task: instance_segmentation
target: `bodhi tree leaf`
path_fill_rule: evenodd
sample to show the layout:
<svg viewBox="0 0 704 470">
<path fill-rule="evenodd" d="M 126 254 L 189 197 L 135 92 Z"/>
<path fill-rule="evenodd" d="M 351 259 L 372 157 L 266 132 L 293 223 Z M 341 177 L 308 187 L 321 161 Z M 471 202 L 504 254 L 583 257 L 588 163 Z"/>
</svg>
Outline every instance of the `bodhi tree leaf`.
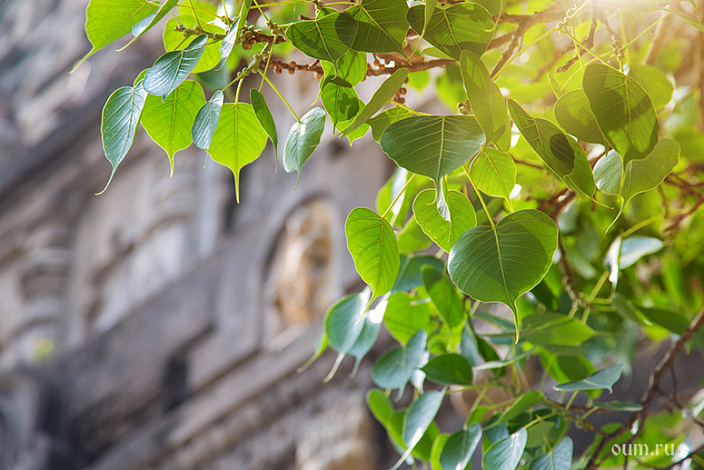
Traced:
<svg viewBox="0 0 704 470">
<path fill-rule="evenodd" d="M 209 148 L 209 153 L 214 161 L 229 168 L 234 174 L 237 201 L 239 202 L 239 172 L 246 165 L 253 162 L 260 156 L 266 145 L 267 135 L 259 122 L 251 105 L 246 103 L 227 103 L 222 106 L 221 114 Z"/>
<path fill-rule="evenodd" d="M 548 169 L 569 187 L 585 194 L 591 198 L 596 188 L 593 175 L 584 150 L 574 138 L 565 134 L 553 123 L 545 119 L 531 117 L 515 100 L 509 100 L 508 106 L 514 121 L 521 133 L 543 161 Z"/>
<path fill-rule="evenodd" d="M 483 468 L 486 470 L 515 470 L 520 461 L 527 442 L 527 432 L 525 428 L 521 428 L 519 431 L 500 440 L 491 445 L 484 455 L 483 460 Z"/>
<path fill-rule="evenodd" d="M 352 48 L 357 51 L 362 51 L 376 53 L 402 52 L 402 48 L 408 29 L 406 18 L 408 7 L 405 0 L 364 0 L 358 5 L 344 11 L 352 16 L 357 23 L 357 31 Z"/>
<path fill-rule="evenodd" d="M 430 323 L 432 312 L 427 303 L 415 303 L 412 305 L 408 293 L 404 292 L 395 292 L 389 297 L 384 316 L 384 322 L 387 329 L 393 338 L 402 344 L 406 344 L 414 335 L 417 331 L 425 329 Z"/>
<path fill-rule="evenodd" d="M 286 31 L 286 36 L 295 47 L 305 54 L 316 59 L 330 61 L 336 68 L 338 60 L 351 48 L 357 31 L 357 24 L 353 18 L 345 13 L 331 13 L 314 20 L 299 21 L 290 25 Z"/>
<path fill-rule="evenodd" d="M 476 225 L 476 214 L 470 201 L 461 192 L 454 190 L 448 190 L 446 200 L 450 214 L 449 221 L 442 217 L 437 208 L 436 199 L 436 190 L 428 189 L 419 193 L 413 204 L 414 217 L 423 231 L 442 249 L 449 252 L 457 239 L 467 230 Z"/>
<path fill-rule="evenodd" d="M 651 153 L 641 160 L 636 160 L 629 162 L 626 166 L 622 189 L 622 195 L 624 199 L 624 205 L 636 195 L 654 188 L 661 184 L 674 168 L 678 162 L 680 151 L 680 147 L 678 143 L 670 139 L 664 138 L 660 138 Z"/>
<path fill-rule="evenodd" d="M 600 128 L 611 145 L 624 159 L 624 165 L 633 160 L 643 159 L 652 151 L 658 140 L 659 126 L 656 113 L 651 101 L 644 89 L 636 80 L 608 66 L 594 63 L 586 68 L 583 79 L 583 87 Z"/>
<path fill-rule="evenodd" d="M 557 345 L 574 346 L 579 345 L 592 337 L 596 334 L 594 330 L 576 319 L 564 315 L 553 313 L 540 313 L 527 316 L 523 318 L 523 328 L 521 338 L 537 345 L 543 346 L 550 345 Z"/>
<path fill-rule="evenodd" d="M 466 318 L 461 298 L 455 287 L 450 280 L 445 274 L 444 270 L 438 271 L 429 266 L 423 268 L 423 279 L 425 287 L 428 292 L 433 303 L 443 319 L 451 329 L 463 324 Z"/>
<path fill-rule="evenodd" d="M 107 45 L 131 32 L 133 27 L 143 19 L 156 12 L 160 7 L 145 0 L 91 0 L 86 10 L 86 21 L 85 28 L 87 36 L 92 46 L 91 50 L 72 68 L 76 70 L 82 63 L 96 52 Z"/>
<path fill-rule="evenodd" d="M 598 125 L 595 117 L 590 107 L 588 98 L 582 89 L 575 89 L 567 92 L 559 98 L 554 107 L 555 117 L 560 126 L 568 132 L 584 142 L 603 144 L 605 143 L 605 139 Z"/>
<path fill-rule="evenodd" d="M 387 110 L 368 120 L 367 122 L 372 130 L 372 136 L 376 142 L 380 140 L 386 128 L 393 123 L 416 115 L 412 110 L 399 107 L 395 107 Z"/>
<path fill-rule="evenodd" d="M 218 124 L 223 103 L 224 95 L 219 89 L 212 96 L 208 102 L 198 111 L 191 132 L 192 138 L 195 145 L 199 148 L 207 150 L 209 147 Z"/>
<path fill-rule="evenodd" d="M 630 64 L 628 71 L 628 76 L 634 78 L 643 88 L 651 100 L 656 109 L 663 107 L 671 101 L 674 89 L 674 85 L 670 81 L 662 70 L 653 66 L 642 64 Z"/>
<path fill-rule="evenodd" d="M 391 99 L 403 84 L 408 75 L 408 69 L 403 68 L 396 71 L 379 86 L 368 103 L 364 107 L 350 124 L 344 128 L 343 135 L 349 135 L 363 125 Z"/>
<path fill-rule="evenodd" d="M 495 143 L 498 149 L 505 151 L 510 148 L 511 130 L 506 104 L 500 90 L 491 79 L 488 71 L 479 56 L 470 51 L 466 50 L 461 53 L 460 67 L 465 88 L 474 115 L 485 133 L 487 141 Z"/>
<path fill-rule="evenodd" d="M 145 111 L 141 123 L 149 135 L 159 146 L 165 150 L 169 159 L 172 175 L 174 166 L 173 157 L 177 151 L 187 148 L 192 141 L 191 130 L 197 115 L 206 102 L 202 87 L 197 82 L 189 80 L 184 82 L 163 100 L 159 97 L 152 95 L 148 96 L 144 107 Z"/>
<path fill-rule="evenodd" d="M 121 87 L 110 95 L 102 111 L 101 132 L 104 152 L 107 159 L 113 167 L 109 180 L 101 193 L 107 188 L 117 168 L 128 152 L 133 142 L 148 93 L 143 89 L 143 82 L 140 81 L 137 85 L 130 87 Z"/>
<path fill-rule="evenodd" d="M 162 19 L 175 7 L 179 0 L 168 0 L 159 7 L 158 11 L 155 12 L 136 23 L 132 28 L 133 39 L 119 50 L 123 50 L 130 45 L 159 22 Z"/>
<path fill-rule="evenodd" d="M 427 379 L 440 384 L 453 385 L 473 385 L 473 380 L 472 367 L 466 358 L 458 354 L 452 353 L 447 353 L 430 359 L 426 365 L 421 368 L 425 372 Z"/>
<path fill-rule="evenodd" d="M 573 443 L 570 437 L 565 437 L 548 453 L 540 456 L 533 460 L 527 470 L 569 470 L 572 464 L 573 450 Z"/>
<path fill-rule="evenodd" d="M 196 37 L 184 50 L 168 52 L 160 57 L 149 70 L 145 75 L 144 84 L 145 90 L 150 94 L 166 97 L 184 81 L 196 66 L 205 48 L 208 38 L 207 34 Z"/>
<path fill-rule="evenodd" d="M 377 361 L 372 370 L 372 377 L 377 386 L 386 389 L 403 389 L 411 378 L 415 370 L 419 366 L 425 350 L 427 338 L 427 334 L 424 330 L 420 330 L 410 339 L 406 345 L 402 345 L 387 352 Z"/>
<path fill-rule="evenodd" d="M 358 294 L 345 296 L 329 309 L 325 318 L 325 330 L 329 345 L 338 352 L 343 354 L 347 354 L 355 343 L 361 332 L 365 323 L 362 317 L 365 312 L 371 298 L 371 291 L 367 289 Z"/>
<path fill-rule="evenodd" d="M 366 53 L 351 50 L 338 59 L 336 71 L 333 63 L 326 61 L 321 62 L 322 67 L 325 75 L 323 83 L 332 82 L 342 86 L 353 87 L 365 78 L 367 70 Z"/>
<path fill-rule="evenodd" d="M 183 33 L 175 29 L 182 25 L 187 28 L 192 29 L 198 25 L 198 22 L 192 14 L 182 13 L 168 20 L 165 25 L 163 35 L 163 42 L 165 51 L 179 51 L 190 45 L 189 40 L 184 40 Z M 218 66 L 221 60 L 220 53 L 220 43 L 212 41 L 206 45 L 202 55 L 195 67 L 191 72 L 193 74 L 208 71 Z M 216 21 L 217 14 L 204 8 L 212 8 L 214 4 L 197 2 L 198 16 L 201 22 L 209 22 L 208 27 L 208 32 L 222 34 L 226 31 L 212 23 Z M 177 11 L 181 12 L 188 11 L 183 7 L 177 7 Z"/>
<path fill-rule="evenodd" d="M 469 172 L 473 182 L 479 190 L 491 196 L 506 198 L 510 205 L 510 195 L 515 185 L 517 171 L 515 162 L 511 156 L 503 152 L 493 149 L 488 148 L 475 157 L 470 166 Z"/>
<path fill-rule="evenodd" d="M 219 50 L 221 59 L 226 59 L 230 56 L 235 44 L 240 38 L 249 12 L 251 7 L 252 0 L 243 0 L 240 10 L 240 13 L 237 18 L 236 24 L 230 30 L 223 39 Z"/>
<path fill-rule="evenodd" d="M 409 291 L 423 285 L 423 267 L 428 266 L 439 272 L 445 272 L 445 265 L 444 261 L 433 256 L 409 256 L 403 255 L 401 258 L 401 265 L 399 273 L 391 292 L 404 291 Z"/>
<path fill-rule="evenodd" d="M 394 284 L 400 267 L 400 261 L 397 241 L 393 230 L 388 221 L 370 209 L 361 207 L 353 210 L 348 216 L 345 227 L 348 248 L 354 261 L 355 267 L 360 276 L 371 288 L 375 296 L 382 295 L 390 291 Z"/>
<path fill-rule="evenodd" d="M 385 311 L 387 306 L 388 301 L 385 297 L 372 309 L 364 316 L 363 325 L 357 339 L 351 347 L 348 352 L 351 356 L 355 357 L 355 363 L 352 374 L 355 375 L 363 358 L 374 346 L 378 337 Z"/>
<path fill-rule="evenodd" d="M 398 462 L 403 462 L 413 449 L 420 441 L 424 434 L 433 421 L 442 403 L 444 396 L 444 391 L 428 391 L 417 399 L 410 407 L 404 419 L 403 428 L 403 440 L 408 449 Z"/>
<path fill-rule="evenodd" d="M 321 94 L 321 98 L 324 106 L 330 116 L 333 126 L 337 128 L 338 123 L 342 121 L 347 121 L 351 119 L 358 113 L 360 101 L 353 87 L 341 86 L 331 81 L 322 85 Z"/>
<path fill-rule="evenodd" d="M 448 266 L 450 275 L 453 281 L 461 290 L 474 299 L 484 302 L 502 302 L 511 308 L 517 316 L 516 299 L 539 283 L 550 268 L 553 256 L 557 248 L 558 229 L 552 219 L 540 211 L 529 209 L 515 212 L 506 216 L 495 226 L 479 226 L 469 230 L 457 240 L 450 253 Z"/>
<path fill-rule="evenodd" d="M 440 456 L 440 464 L 444 470 L 465 470 L 477 446 L 481 442 L 482 430 L 480 423 L 475 423 L 467 428 L 458 431 L 451 435 L 445 443 Z"/>
<path fill-rule="evenodd" d="M 621 191 L 621 181 L 623 173 L 623 162 L 621 158 L 615 150 L 611 150 L 595 164 L 593 171 L 597 187 L 606 194 L 613 195 L 619 195 Z"/>
<path fill-rule="evenodd" d="M 253 88 L 250 91 L 250 100 L 256 116 L 265 131 L 271 140 L 275 151 L 276 156 L 278 153 L 278 138 L 275 121 L 274 120 L 270 110 L 262 93 Z"/>
<path fill-rule="evenodd" d="M 576 381 L 559 384 L 554 386 L 554 389 L 560 391 L 572 391 L 595 390 L 607 389 L 612 392 L 612 387 L 619 379 L 623 370 L 623 366 L 619 364 L 598 371 L 592 374 L 585 379 Z"/>
<path fill-rule="evenodd" d="M 380 141 L 383 151 L 400 166 L 412 172 L 432 178 L 438 187 L 441 178 L 466 163 L 481 147 L 485 141 L 485 137 L 474 116 L 419 116 L 401 120 L 388 126 L 384 132 Z"/>
<path fill-rule="evenodd" d="M 483 7 L 475 3 L 459 3 L 446 8 L 435 8 L 424 34 L 424 39 L 441 51 L 454 59 L 459 60 L 462 51 L 467 50 L 479 55 L 483 54 L 492 38 L 494 29 L 494 25 L 491 14 Z M 411 8 L 408 13 L 408 21 L 413 29 L 420 35 L 423 31 L 425 22 L 423 5 L 418 5 Z"/>
<path fill-rule="evenodd" d="M 311 110 L 303 116 L 299 122 L 294 123 L 289 132 L 284 150 L 283 163 L 285 171 L 289 173 L 293 171 L 298 171 L 298 178 L 297 185 L 300 180 L 301 167 L 312 154 L 319 144 L 322 134 L 324 130 L 326 117 L 325 112 L 322 108 L 316 107 Z"/>
</svg>

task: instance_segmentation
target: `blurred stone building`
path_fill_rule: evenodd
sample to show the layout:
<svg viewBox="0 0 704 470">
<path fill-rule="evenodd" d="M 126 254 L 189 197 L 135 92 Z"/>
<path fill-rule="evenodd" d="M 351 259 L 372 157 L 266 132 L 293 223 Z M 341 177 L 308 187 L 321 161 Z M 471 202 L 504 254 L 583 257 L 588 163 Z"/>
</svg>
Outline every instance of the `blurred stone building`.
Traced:
<svg viewBox="0 0 704 470">
<path fill-rule="evenodd" d="M 296 371 L 312 353 L 321 329 L 321 318 L 329 304 L 342 293 L 359 287 L 342 231 L 345 216 L 355 205 L 373 206 L 375 194 L 389 166 L 376 145 L 359 141 L 352 152 L 344 140 L 326 142 L 306 165 L 301 184 L 294 193 L 295 176 L 275 171 L 273 147 L 242 173 L 242 205 L 235 205 L 231 173 L 206 159 L 206 153 L 192 148 L 177 154 L 174 176 L 170 179 L 167 156 L 140 130 L 134 145 L 105 195 L 95 196 L 110 174 L 100 140 L 100 111 L 111 91 L 128 83 L 160 54 L 159 31 L 118 54 L 110 46 L 69 76 L 72 65 L 90 48 L 83 32 L 85 0 L 0 0 L 0 470 L 293 469 L 372 469 L 384 457 L 379 433 L 362 400 L 369 381 L 368 369 L 349 380 L 344 366 L 339 379 L 323 385 L 333 357 L 325 356 L 302 375 Z M 305 110 L 316 92 L 314 80 L 281 80 L 288 96 L 300 96 L 299 109 Z M 281 135 L 292 122 L 282 108 L 279 123 Z"/>
</svg>

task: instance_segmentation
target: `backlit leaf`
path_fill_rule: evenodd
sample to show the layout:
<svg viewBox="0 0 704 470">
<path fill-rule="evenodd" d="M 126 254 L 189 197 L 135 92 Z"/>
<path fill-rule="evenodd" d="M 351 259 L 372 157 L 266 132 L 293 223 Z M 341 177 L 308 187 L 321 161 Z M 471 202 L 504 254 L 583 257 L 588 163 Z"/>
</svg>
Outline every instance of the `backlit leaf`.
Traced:
<svg viewBox="0 0 704 470">
<path fill-rule="evenodd" d="M 457 239 L 467 230 L 476 225 L 476 214 L 470 201 L 461 192 L 454 190 L 448 190 L 446 200 L 450 213 L 449 221 L 442 217 L 437 208 L 436 199 L 436 190 L 428 189 L 419 193 L 413 204 L 414 217 L 423 231 L 442 249 L 449 252 Z"/>
<path fill-rule="evenodd" d="M 487 148 L 475 157 L 470 166 L 470 175 L 477 188 L 486 194 L 497 197 L 502 197 L 510 202 L 510 195 L 516 183 L 516 175 L 517 171 L 515 162 L 511 156 L 503 152 L 493 149 Z"/>
<path fill-rule="evenodd" d="M 374 93 L 371 99 L 357 115 L 353 121 L 342 131 L 343 135 L 349 135 L 363 125 L 387 103 L 396 93 L 403 84 L 408 74 L 408 69 L 403 68 L 396 71 L 382 83 Z"/>
<path fill-rule="evenodd" d="M 596 118 L 592 112 L 587 96 L 582 89 L 575 89 L 567 92 L 559 98 L 555 106 L 555 118 L 562 128 L 579 139 L 585 142 L 604 144 L 605 139 L 597 123 Z"/>
<path fill-rule="evenodd" d="M 157 11 L 146 17 L 141 20 L 132 27 L 132 33 L 134 37 L 129 43 L 120 49 L 121 50 L 126 48 L 154 26 L 162 19 L 175 7 L 179 0 L 166 0 L 159 8 Z"/>
<path fill-rule="evenodd" d="M 331 13 L 314 20 L 305 20 L 294 23 L 287 28 L 286 35 L 295 47 L 308 56 L 321 60 L 326 60 L 337 66 L 338 61 L 351 47 L 357 31 L 357 24 L 353 18 L 345 13 Z"/>
<path fill-rule="evenodd" d="M 408 8 L 405 0 L 363 0 L 360 4 L 345 11 L 357 21 L 357 33 L 352 48 L 357 51 L 361 51 L 377 53 L 400 52 L 408 30 L 406 15 Z"/>
</svg>

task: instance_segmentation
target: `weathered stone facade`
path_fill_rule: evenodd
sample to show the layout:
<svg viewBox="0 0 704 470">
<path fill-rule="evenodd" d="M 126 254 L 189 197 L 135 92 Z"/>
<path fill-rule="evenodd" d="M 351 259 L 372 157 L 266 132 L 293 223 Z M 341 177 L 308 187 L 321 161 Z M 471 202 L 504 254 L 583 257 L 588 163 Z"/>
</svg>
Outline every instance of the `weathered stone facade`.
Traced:
<svg viewBox="0 0 704 470">
<path fill-rule="evenodd" d="M 0 470 L 121 469 L 373 469 L 385 456 L 379 442 L 385 442 L 362 401 L 369 384 L 368 366 L 355 378 L 321 382 L 333 363 L 327 355 L 302 374 L 296 372 L 314 350 L 325 309 L 341 293 L 359 287 L 342 231 L 345 216 L 355 205 L 373 206 L 375 194 L 391 167 L 376 146 L 358 141 L 353 152 L 344 141 L 328 141 L 306 165 L 301 184 L 294 193 L 295 176 L 274 171 L 273 148 L 242 173 L 241 205 L 235 206 L 231 173 L 210 161 L 203 170 L 206 154 L 193 148 L 177 154 L 174 177 L 169 178 L 167 156 L 141 131 L 106 194 L 95 196 L 107 179 L 109 167 L 102 154 L 99 126 L 101 106 L 113 89 L 128 83 L 160 53 L 158 31 L 118 55 L 108 47 L 69 76 L 70 67 L 89 49 L 82 30 L 87 0 L 0 1 L 0 424 Z M 288 96 L 299 96 L 302 110 L 315 94 L 312 81 L 289 79 L 281 82 Z M 281 129 L 289 128 L 286 110 L 275 109 Z"/>
</svg>

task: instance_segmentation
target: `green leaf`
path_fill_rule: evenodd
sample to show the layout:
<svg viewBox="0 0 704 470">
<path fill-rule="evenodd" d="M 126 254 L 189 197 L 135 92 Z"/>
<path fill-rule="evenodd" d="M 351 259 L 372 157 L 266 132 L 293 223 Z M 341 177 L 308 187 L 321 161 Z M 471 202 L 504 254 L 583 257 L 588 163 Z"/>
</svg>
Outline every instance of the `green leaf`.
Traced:
<svg viewBox="0 0 704 470">
<path fill-rule="evenodd" d="M 532 461 L 528 469 L 529 470 L 570 470 L 572 464 L 573 444 L 571 438 L 565 436 L 555 447 L 551 452 L 540 456 Z"/>
<path fill-rule="evenodd" d="M 423 268 L 423 281 L 433 303 L 444 320 L 451 329 L 462 325 L 465 320 L 465 313 L 463 307 L 462 300 L 455 287 L 450 280 L 445 274 L 445 270 L 438 271 L 429 266 Z"/>
<path fill-rule="evenodd" d="M 124 158 L 132 145 L 146 99 L 147 94 L 143 87 L 143 81 L 132 87 L 122 87 L 111 94 L 103 108 L 101 123 L 101 130 L 104 154 L 112 166 L 112 172 L 103 192 L 107 189 L 118 166 Z"/>
<path fill-rule="evenodd" d="M 624 206 L 637 194 L 653 189 L 660 185 L 678 163 L 680 151 L 680 147 L 678 143 L 670 139 L 664 138 L 660 138 L 650 154 L 643 159 L 631 161 L 627 164 L 622 189 L 622 196 L 624 200 Z"/>
<path fill-rule="evenodd" d="M 407 108 L 395 107 L 387 110 L 368 120 L 367 122 L 372 130 L 372 136 L 376 142 L 380 140 L 384 132 L 392 123 L 411 117 L 416 116 L 414 112 Z"/>
<path fill-rule="evenodd" d="M 132 28 L 133 39 L 119 50 L 123 50 L 126 48 L 154 26 L 170 12 L 175 7 L 179 0 L 166 0 L 159 8 L 156 12 L 149 15 L 138 22 Z"/>
<path fill-rule="evenodd" d="M 558 229 L 552 219 L 540 211 L 529 209 L 515 212 L 506 216 L 495 226 L 479 226 L 469 230 L 457 240 L 450 253 L 449 262 L 449 272 L 453 281 L 461 290 L 474 299 L 484 302 L 502 302 L 511 308 L 516 316 L 516 299 L 539 283 L 552 265 L 552 259 L 557 247 Z"/>
<path fill-rule="evenodd" d="M 283 163 L 285 171 L 289 173 L 294 171 L 298 171 L 298 181 L 300 181 L 300 175 L 302 166 L 312 154 L 319 144 L 325 125 L 326 117 L 325 112 L 322 108 L 316 107 L 311 110 L 304 115 L 299 122 L 294 123 L 289 132 L 284 149 Z"/>
<path fill-rule="evenodd" d="M 180 14 L 174 18 L 169 19 L 166 23 L 164 30 L 163 37 L 164 49 L 169 52 L 182 50 L 190 45 L 188 39 L 184 40 L 182 32 L 176 31 L 175 28 L 180 25 L 193 29 L 198 25 L 197 21 L 191 14 Z M 196 66 L 191 72 L 192 74 L 204 72 L 212 69 L 218 66 L 221 60 L 219 48 L 221 43 L 212 42 L 206 45 L 202 55 Z M 211 23 L 215 21 L 216 14 L 203 8 L 212 8 L 214 4 L 208 3 L 197 2 L 198 16 L 201 22 L 209 22 L 208 27 L 208 32 L 222 34 L 226 31 Z M 186 7 L 177 7 L 180 11 L 184 11 Z"/>
<path fill-rule="evenodd" d="M 596 188 L 593 175 L 584 150 L 574 138 L 563 133 L 558 127 L 548 120 L 540 118 L 534 118 L 524 111 L 516 101 L 509 100 L 508 105 L 515 124 L 519 129 L 521 133 L 543 161 L 549 170 L 569 187 L 592 197 Z"/>
<path fill-rule="evenodd" d="M 408 29 L 406 18 L 408 7 L 405 0 L 363 0 L 360 4 L 345 11 L 357 21 L 357 33 L 352 46 L 353 50 L 377 53 L 402 52 L 402 48 Z"/>
<path fill-rule="evenodd" d="M 274 119 L 264 97 L 261 92 L 253 88 L 250 91 L 250 100 L 256 116 L 265 131 L 271 140 L 275 151 L 276 156 L 278 153 L 278 136 Z"/>
<path fill-rule="evenodd" d="M 348 248 L 354 261 L 355 267 L 360 276 L 372 289 L 375 296 L 382 295 L 390 291 L 394 284 L 399 271 L 400 263 L 398 247 L 395 235 L 391 226 L 386 220 L 370 209 L 360 207 L 353 210 L 348 216 L 345 227 Z"/>
<path fill-rule="evenodd" d="M 412 304 L 409 295 L 404 292 L 397 292 L 392 294 L 389 298 L 384 317 L 384 322 L 387 329 L 393 338 L 402 344 L 406 344 L 419 330 L 424 330 L 429 325 L 432 313 L 427 303 L 416 303 Z"/>
<path fill-rule="evenodd" d="M 509 422 L 532 408 L 539 403 L 543 402 L 545 399 L 543 393 L 537 390 L 529 390 L 529 391 L 519 396 L 514 402 L 501 416 L 499 422 Z"/>
<path fill-rule="evenodd" d="M 683 316 L 680 311 L 659 307 L 641 307 L 638 308 L 642 314 L 651 322 L 660 326 L 680 336 L 684 334 L 689 327 L 689 320 Z"/>
<path fill-rule="evenodd" d="M 595 164 L 593 171 L 596 184 L 599 189 L 606 194 L 613 195 L 619 195 L 621 191 L 621 181 L 623 173 L 623 162 L 620 156 L 615 150 L 611 150 Z"/>
<path fill-rule="evenodd" d="M 372 377 L 376 385 L 385 389 L 403 389 L 411 378 L 414 372 L 419 367 L 426 346 L 427 334 L 424 330 L 420 330 L 410 339 L 406 345 L 402 345 L 387 352 L 377 361 L 372 370 Z"/>
<path fill-rule="evenodd" d="M 523 318 L 523 325 L 521 338 L 534 344 L 542 346 L 551 345 L 576 346 L 581 344 L 595 335 L 595 331 L 581 322 L 575 319 L 564 315 L 553 313 L 538 313 Z"/>
<path fill-rule="evenodd" d="M 412 172 L 433 178 L 438 186 L 441 178 L 466 163 L 481 147 L 486 140 L 475 118 L 471 116 L 418 116 L 396 122 L 387 127 L 380 141 L 383 151 L 400 166 Z"/>
<path fill-rule="evenodd" d="M 571 391 L 594 390 L 608 389 L 610 393 L 614 384 L 620 379 L 623 368 L 623 365 L 617 364 L 598 371 L 592 374 L 588 377 L 582 380 L 575 381 L 559 384 L 554 386 L 554 389 L 560 391 Z"/>
<path fill-rule="evenodd" d="M 439 272 L 445 272 L 445 265 L 444 261 L 433 256 L 410 256 L 402 255 L 399 273 L 391 292 L 404 291 L 409 291 L 423 285 L 423 267 L 428 266 Z"/>
<path fill-rule="evenodd" d="M 218 90 L 212 95 L 210 99 L 197 113 L 191 132 L 192 138 L 195 145 L 199 148 L 207 150 L 210 146 L 214 134 L 218 124 L 222 108 L 224 96 L 222 91 Z"/>
<path fill-rule="evenodd" d="M 575 89 L 567 92 L 559 98 L 554 107 L 555 117 L 560 126 L 570 134 L 585 142 L 601 144 L 605 144 L 605 138 L 599 127 L 589 104 L 589 101 L 583 89 Z"/>
<path fill-rule="evenodd" d="M 143 19 L 154 13 L 158 10 L 158 6 L 145 0 L 91 0 L 86 10 L 86 19 L 85 30 L 92 47 L 88 53 L 74 65 L 73 70 L 77 69 L 82 63 L 99 50 L 109 44 L 131 32 L 133 27 Z"/>
<path fill-rule="evenodd" d="M 364 316 L 363 326 L 355 342 L 349 350 L 348 353 L 355 358 L 355 363 L 352 375 L 356 373 L 363 358 L 374 346 L 378 337 L 381 326 L 388 301 L 385 299 L 380 302 Z"/>
<path fill-rule="evenodd" d="M 471 458 L 477 446 L 481 442 L 482 432 L 481 424 L 475 423 L 465 429 L 460 430 L 451 435 L 449 439 L 445 442 L 440 458 L 440 463 L 443 470 L 465 470 L 469 464 Z"/>
<path fill-rule="evenodd" d="M 485 133 L 487 142 L 495 143 L 498 149 L 506 151 L 511 147 L 511 127 L 505 101 L 499 89 L 491 79 L 488 70 L 478 55 L 466 50 L 461 53 L 460 67 L 465 88 L 474 115 Z"/>
<path fill-rule="evenodd" d="M 473 378 L 472 367 L 466 358 L 458 354 L 452 353 L 447 353 L 430 359 L 426 365 L 421 368 L 425 372 L 427 379 L 439 384 L 454 385 L 473 385 Z"/>
<path fill-rule="evenodd" d="M 371 99 L 357 115 L 353 121 L 342 132 L 343 135 L 349 135 L 365 123 L 391 99 L 403 84 L 408 74 L 408 69 L 403 68 L 396 71 L 388 78 L 384 81 L 374 93 Z"/>
<path fill-rule="evenodd" d="M 459 3 L 446 8 L 435 8 L 424 35 L 424 39 L 441 51 L 454 59 L 460 60 L 461 51 L 466 50 L 479 55 L 483 54 L 492 38 L 494 29 L 494 25 L 491 14 L 483 7 L 475 3 Z M 425 22 L 424 5 L 416 5 L 409 10 L 407 18 L 413 30 L 419 34 L 423 32 Z"/>
<path fill-rule="evenodd" d="M 236 43 L 239 39 L 246 23 L 247 17 L 251 7 L 252 0 L 243 0 L 237 20 L 236 24 L 230 30 L 223 39 L 219 50 L 221 59 L 227 59 L 230 55 Z"/>
<path fill-rule="evenodd" d="M 413 204 L 414 217 L 423 231 L 442 249 L 449 252 L 457 239 L 467 230 L 476 225 L 476 214 L 470 201 L 461 192 L 454 190 L 448 190 L 446 200 L 450 215 L 448 221 L 439 213 L 436 202 L 436 190 L 428 189 L 419 193 Z"/>
<path fill-rule="evenodd" d="M 353 18 L 345 13 L 331 13 L 314 20 L 299 21 L 290 25 L 286 31 L 286 36 L 297 49 L 312 58 L 329 61 L 336 67 L 339 59 L 348 52 L 354 41 L 357 30 L 357 24 Z"/>
<path fill-rule="evenodd" d="M 604 65 L 595 63 L 588 66 L 585 71 L 583 79 L 583 87 L 600 128 L 611 145 L 624 159 L 624 163 L 628 164 L 631 160 L 639 160 L 645 158 L 657 144 L 659 127 L 656 113 L 651 101 L 646 92 L 636 80 L 623 74 L 612 68 Z"/>
<path fill-rule="evenodd" d="M 612 402 L 600 403 L 595 403 L 595 407 L 596 406 L 601 409 L 629 412 L 638 412 L 642 410 L 643 406 L 637 403 L 633 403 L 620 401 L 610 401 Z"/>
<path fill-rule="evenodd" d="M 324 82 L 332 82 L 338 85 L 352 87 L 362 81 L 366 76 L 367 69 L 366 54 L 364 53 L 351 50 L 338 59 L 336 71 L 333 63 L 324 60 L 321 64 L 325 75 Z"/>
<path fill-rule="evenodd" d="M 146 74 L 144 81 L 144 88 L 150 94 L 166 97 L 184 81 L 196 66 L 205 48 L 208 38 L 207 34 L 196 37 L 184 50 L 168 52 L 160 57 Z"/>
<path fill-rule="evenodd" d="M 659 239 L 651 237 L 636 235 L 621 240 L 621 245 L 619 259 L 619 268 L 624 269 L 633 265 L 642 258 L 648 255 L 658 252 L 664 247 L 664 243 Z"/>
<path fill-rule="evenodd" d="M 365 323 L 362 318 L 371 299 L 371 292 L 366 289 L 358 294 L 345 296 L 329 309 L 325 318 L 325 330 L 328 340 L 328 345 L 341 354 L 347 354 L 355 343 L 359 336 Z"/>
<path fill-rule="evenodd" d="M 417 445 L 434 419 L 442 403 L 444 396 L 444 391 L 428 391 L 417 399 L 410 407 L 404 419 L 403 430 L 403 439 L 408 449 L 408 454 Z M 406 460 L 403 456 L 401 461 Z"/>
<path fill-rule="evenodd" d="M 520 461 L 527 442 L 527 430 L 522 427 L 519 431 L 496 442 L 490 446 L 484 455 L 483 460 L 483 468 L 486 470 L 515 470 Z"/>
<path fill-rule="evenodd" d="M 339 85 L 331 81 L 322 85 L 321 94 L 321 98 L 324 106 L 330 117 L 334 127 L 337 128 L 338 123 L 342 121 L 347 121 L 351 119 L 358 113 L 360 101 L 354 88 Z"/>
<path fill-rule="evenodd" d="M 511 156 L 503 152 L 493 149 L 487 148 L 475 157 L 470 166 L 469 172 L 473 182 L 479 190 L 491 196 L 504 198 L 510 203 L 510 195 L 516 183 L 516 177 L 517 171 L 515 162 Z"/>
<path fill-rule="evenodd" d="M 145 111 L 141 122 L 146 131 L 157 144 L 166 151 L 171 167 L 171 172 L 173 175 L 174 155 L 177 151 L 187 148 L 192 142 L 191 130 L 197 115 L 202 106 L 206 103 L 202 87 L 196 81 L 185 81 L 163 100 L 159 97 L 152 95 L 148 96 L 144 107 Z"/>
<path fill-rule="evenodd" d="M 228 103 L 223 105 L 219 120 L 209 148 L 209 152 L 214 161 L 230 169 L 234 175 L 236 190 L 236 198 L 239 203 L 239 173 L 243 167 L 259 158 L 266 145 L 267 135 L 259 122 L 251 105 L 246 103 Z"/>
<path fill-rule="evenodd" d="M 671 101 L 674 89 L 674 85 L 670 81 L 662 70 L 653 66 L 642 64 L 630 64 L 628 71 L 628 76 L 634 78 L 643 88 L 651 100 L 656 109 L 663 107 Z"/>
</svg>

